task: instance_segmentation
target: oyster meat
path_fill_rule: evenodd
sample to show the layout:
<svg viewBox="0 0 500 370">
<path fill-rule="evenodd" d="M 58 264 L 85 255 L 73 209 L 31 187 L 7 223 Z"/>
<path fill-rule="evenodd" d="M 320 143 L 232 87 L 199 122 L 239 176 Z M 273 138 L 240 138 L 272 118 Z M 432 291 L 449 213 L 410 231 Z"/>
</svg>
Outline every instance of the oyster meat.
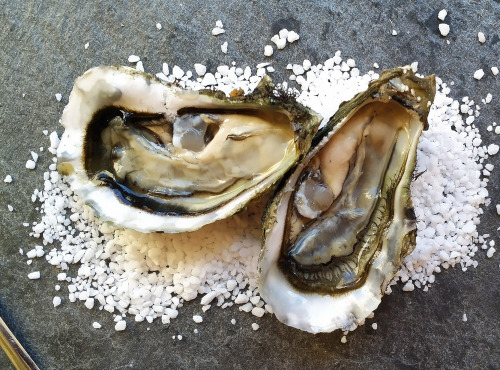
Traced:
<svg viewBox="0 0 500 370">
<path fill-rule="evenodd" d="M 65 129 L 58 151 L 58 170 L 65 175 L 74 191 L 95 210 L 97 216 L 116 225 L 135 229 L 142 232 L 160 231 L 175 232 L 195 230 L 207 224 L 234 214 L 249 201 L 270 188 L 308 150 L 321 118 L 286 94 L 276 92 L 269 78 L 265 77 L 251 95 L 228 98 L 222 93 L 209 90 L 194 91 L 159 82 L 153 76 L 125 67 L 96 67 L 77 79 L 62 117 L 62 124 Z"/>
<path fill-rule="evenodd" d="M 260 276 L 259 285 L 260 294 L 270 306 L 279 320 L 289 325 L 312 333 L 355 329 L 378 306 L 387 286 L 401 266 L 403 258 L 413 250 L 416 242 L 416 223 L 409 187 L 415 165 L 418 140 L 427 123 L 427 117 L 435 92 L 434 75 L 423 78 L 416 77 L 409 66 L 386 71 L 363 92 L 341 105 L 337 112 L 315 138 L 311 149 L 286 180 L 269 206 L 264 223 L 264 242 L 259 263 Z"/>
</svg>

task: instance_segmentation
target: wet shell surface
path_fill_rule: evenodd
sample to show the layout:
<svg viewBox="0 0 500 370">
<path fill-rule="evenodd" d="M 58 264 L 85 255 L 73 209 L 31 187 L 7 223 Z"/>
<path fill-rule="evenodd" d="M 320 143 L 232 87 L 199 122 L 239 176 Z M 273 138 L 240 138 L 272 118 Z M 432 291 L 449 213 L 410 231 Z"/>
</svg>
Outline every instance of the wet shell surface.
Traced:
<svg viewBox="0 0 500 370">
<path fill-rule="evenodd" d="M 66 177 L 74 191 L 93 208 L 97 216 L 118 226 L 132 228 L 142 232 L 179 232 L 195 230 L 207 224 L 234 214 L 255 197 L 270 189 L 299 158 L 308 150 L 321 118 L 286 94 L 277 92 L 268 77 L 264 77 L 253 93 L 247 96 L 235 93 L 233 98 L 228 98 L 222 93 L 209 90 L 193 91 L 160 82 L 153 76 L 125 67 L 95 67 L 77 79 L 62 117 L 62 124 L 65 129 L 58 151 L 58 170 Z"/>
<path fill-rule="evenodd" d="M 311 149 L 284 182 L 269 206 L 264 223 L 264 242 L 259 264 L 260 273 L 259 288 L 261 296 L 268 303 L 279 320 L 290 326 L 313 333 L 328 332 L 338 329 L 352 330 L 364 322 L 365 318 L 378 307 L 387 286 L 400 268 L 404 257 L 414 249 L 416 241 L 416 223 L 409 187 L 415 165 L 417 144 L 422 131 L 426 128 L 428 112 L 435 94 L 434 76 L 423 78 L 416 77 L 409 66 L 386 71 L 363 92 L 341 105 L 337 112 L 315 138 Z"/>
</svg>

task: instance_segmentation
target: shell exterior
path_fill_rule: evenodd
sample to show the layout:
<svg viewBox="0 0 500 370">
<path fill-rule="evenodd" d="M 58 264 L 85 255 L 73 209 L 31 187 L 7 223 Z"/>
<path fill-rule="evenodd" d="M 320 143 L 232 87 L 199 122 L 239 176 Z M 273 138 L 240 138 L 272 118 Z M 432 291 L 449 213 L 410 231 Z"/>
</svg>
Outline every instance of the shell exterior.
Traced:
<svg viewBox="0 0 500 370">
<path fill-rule="evenodd" d="M 338 329 L 352 330 L 364 322 L 365 318 L 378 307 L 387 286 L 400 268 L 404 257 L 414 249 L 416 241 L 416 222 L 409 188 L 415 164 L 418 140 L 427 123 L 427 117 L 435 92 L 434 75 L 423 78 L 416 77 L 409 66 L 386 71 L 363 92 L 343 104 L 315 138 L 311 149 L 282 185 L 268 207 L 264 222 L 264 241 L 259 263 L 259 290 L 262 297 L 270 306 L 279 320 L 290 326 L 313 333 L 328 332 Z"/>
<path fill-rule="evenodd" d="M 92 207 L 98 217 L 119 226 L 135 229 L 142 232 L 179 232 L 195 230 L 207 224 L 234 214 L 254 198 L 270 189 L 307 150 L 322 118 L 299 104 L 291 97 L 275 91 L 274 86 L 268 77 L 264 77 L 253 93 L 243 96 L 236 91 L 230 99 L 222 93 L 209 90 L 191 91 L 158 81 L 155 77 L 126 67 L 103 67 L 90 69 L 77 79 L 62 117 L 62 124 L 65 129 L 58 151 L 58 169 L 68 180 L 72 189 Z"/>
</svg>

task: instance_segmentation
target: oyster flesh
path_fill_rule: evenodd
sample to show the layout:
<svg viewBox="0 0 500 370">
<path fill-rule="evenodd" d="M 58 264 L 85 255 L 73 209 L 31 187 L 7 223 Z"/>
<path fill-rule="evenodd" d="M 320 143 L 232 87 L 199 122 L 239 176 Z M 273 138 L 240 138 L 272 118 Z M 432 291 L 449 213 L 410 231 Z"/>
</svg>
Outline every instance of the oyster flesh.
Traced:
<svg viewBox="0 0 500 370">
<path fill-rule="evenodd" d="M 253 93 L 247 96 L 236 93 L 234 99 L 210 90 L 192 91 L 159 82 L 153 76 L 125 67 L 96 67 L 77 79 L 62 117 L 62 124 L 65 129 L 58 151 L 58 170 L 66 177 L 74 191 L 95 210 L 97 216 L 116 225 L 144 232 L 158 231 L 175 232 L 195 230 L 207 224 L 234 214 L 249 201 L 270 188 L 308 150 L 321 118 L 285 94 L 276 93 L 269 78 L 265 76 Z"/>
<path fill-rule="evenodd" d="M 314 333 L 332 331 L 337 329 L 354 330 L 378 306 L 387 286 L 401 266 L 403 258 L 413 250 L 416 242 L 416 223 L 409 187 L 415 164 L 418 140 L 427 123 L 427 117 L 435 92 L 434 75 L 423 78 L 416 77 L 409 66 L 386 71 L 363 92 L 341 105 L 338 111 L 318 133 L 309 152 L 293 171 L 269 205 L 264 225 L 264 242 L 259 263 L 260 276 L 259 285 L 260 294 L 271 307 L 279 320 L 293 327 Z"/>
</svg>

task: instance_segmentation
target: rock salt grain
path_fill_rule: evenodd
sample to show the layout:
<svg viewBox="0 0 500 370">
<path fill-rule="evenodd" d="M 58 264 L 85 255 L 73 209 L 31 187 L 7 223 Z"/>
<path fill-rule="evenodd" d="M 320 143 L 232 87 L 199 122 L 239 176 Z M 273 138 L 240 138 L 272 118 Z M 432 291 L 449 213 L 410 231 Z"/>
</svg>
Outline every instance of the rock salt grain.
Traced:
<svg viewBox="0 0 500 370">
<path fill-rule="evenodd" d="M 440 23 L 438 27 L 441 35 L 444 37 L 445 37 L 449 34 L 450 30 L 450 26 L 449 25 L 445 23 Z"/>
<path fill-rule="evenodd" d="M 480 69 L 475 71 L 473 77 L 477 80 L 481 80 L 483 78 L 484 74 L 484 73 L 483 69 Z"/>
<path fill-rule="evenodd" d="M 442 21 L 444 21 L 448 13 L 447 12 L 445 9 L 443 9 L 439 11 L 438 15 L 438 19 Z"/>
<path fill-rule="evenodd" d="M 128 62 L 131 63 L 136 63 L 140 61 L 140 57 L 136 55 L 130 55 L 128 58 Z"/>
<path fill-rule="evenodd" d="M 55 296 L 53 299 L 53 305 L 54 307 L 58 307 L 61 303 L 61 298 L 59 296 Z"/>
<path fill-rule="evenodd" d="M 252 323 L 252 324 L 251 326 L 254 331 L 258 330 L 260 327 L 257 323 Z"/>
</svg>

